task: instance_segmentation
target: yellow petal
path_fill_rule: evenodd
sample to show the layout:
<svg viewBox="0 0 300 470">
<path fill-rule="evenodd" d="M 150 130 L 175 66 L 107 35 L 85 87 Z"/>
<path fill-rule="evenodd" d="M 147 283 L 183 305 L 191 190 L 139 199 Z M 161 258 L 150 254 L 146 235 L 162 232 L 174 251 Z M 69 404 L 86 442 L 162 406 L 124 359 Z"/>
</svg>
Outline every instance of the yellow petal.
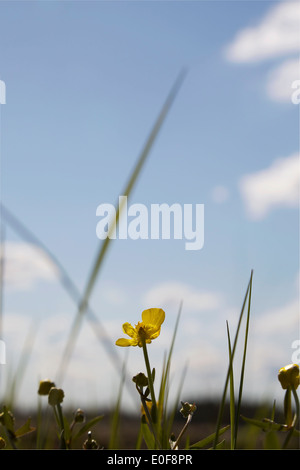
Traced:
<svg viewBox="0 0 300 470">
<path fill-rule="evenodd" d="M 159 329 L 161 328 L 157 329 L 157 331 L 151 334 L 151 339 L 155 339 L 156 338 L 160 335 L 161 329 Z"/>
<path fill-rule="evenodd" d="M 143 323 L 154 325 L 158 330 L 163 322 L 164 322 L 165 318 L 165 311 L 159 308 L 149 308 L 151 309 L 144 310 L 142 313 L 142 317 Z"/>
<path fill-rule="evenodd" d="M 123 324 L 122 328 L 124 333 L 131 337 L 132 339 L 134 336 L 136 331 L 135 330 L 131 324 L 127 322 Z"/>
<path fill-rule="evenodd" d="M 123 338 L 119 338 L 116 342 L 116 345 L 118 346 L 125 347 L 132 346 L 135 345 L 131 343 L 133 343 L 133 340 L 131 340 Z"/>
</svg>

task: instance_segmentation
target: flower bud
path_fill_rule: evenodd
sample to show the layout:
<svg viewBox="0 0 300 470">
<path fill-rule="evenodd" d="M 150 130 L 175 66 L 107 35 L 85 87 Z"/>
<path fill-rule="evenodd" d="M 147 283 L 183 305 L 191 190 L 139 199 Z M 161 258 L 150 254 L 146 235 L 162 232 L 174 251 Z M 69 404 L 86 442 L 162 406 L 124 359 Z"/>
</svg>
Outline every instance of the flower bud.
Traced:
<svg viewBox="0 0 300 470">
<path fill-rule="evenodd" d="M 148 384 L 148 378 L 142 373 L 140 373 L 138 374 L 132 378 L 132 380 L 137 386 L 142 387 L 147 386 Z"/>
<path fill-rule="evenodd" d="M 48 403 L 52 406 L 56 406 L 61 403 L 62 403 L 64 396 L 64 391 L 55 387 L 52 387 L 49 392 L 48 401 Z"/>
<path fill-rule="evenodd" d="M 76 423 L 80 423 L 84 421 L 85 420 L 85 416 L 84 411 L 80 410 L 82 409 L 77 409 L 74 414 L 74 422 Z"/>
<path fill-rule="evenodd" d="M 55 385 L 54 382 L 53 382 L 49 380 L 42 380 L 44 381 L 40 381 L 38 392 L 39 395 L 48 395 L 51 388 L 56 386 Z"/>
<path fill-rule="evenodd" d="M 86 450 L 95 450 L 99 449 L 99 446 L 97 442 L 93 439 L 92 438 L 91 431 L 89 431 L 88 434 L 88 438 L 83 444 L 83 449 Z"/>
<path fill-rule="evenodd" d="M 300 381 L 299 372 L 299 366 L 296 364 L 289 364 L 279 370 L 278 377 L 279 380 L 283 389 L 293 388 L 296 389 L 299 385 Z"/>
<path fill-rule="evenodd" d="M 184 418 L 188 418 L 188 416 L 193 414 L 196 410 L 196 406 L 194 403 L 193 405 L 187 402 L 181 402 L 182 406 L 181 410 L 180 408 L 180 413 L 182 414 Z"/>
</svg>

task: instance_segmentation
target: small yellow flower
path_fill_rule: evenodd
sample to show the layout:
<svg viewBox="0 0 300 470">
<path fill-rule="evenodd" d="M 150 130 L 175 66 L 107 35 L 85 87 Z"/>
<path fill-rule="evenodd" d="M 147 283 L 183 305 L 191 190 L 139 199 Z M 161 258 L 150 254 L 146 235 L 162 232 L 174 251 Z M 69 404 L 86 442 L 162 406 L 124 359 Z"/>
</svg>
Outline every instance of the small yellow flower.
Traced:
<svg viewBox="0 0 300 470">
<path fill-rule="evenodd" d="M 296 389 L 299 385 L 300 381 L 299 370 L 299 366 L 296 364 L 289 364 L 279 370 L 278 377 L 279 380 L 283 389 L 293 388 Z"/>
<path fill-rule="evenodd" d="M 159 336 L 162 323 L 164 322 L 165 317 L 165 313 L 162 309 L 158 308 L 150 308 L 142 312 L 142 322 L 138 322 L 138 324 L 134 328 L 131 324 L 127 322 L 123 324 L 123 332 L 128 335 L 131 339 L 121 338 L 116 341 L 116 345 L 123 347 L 132 346 L 136 346 L 143 347 L 143 339 L 147 344 L 151 343 L 151 341 Z"/>
</svg>

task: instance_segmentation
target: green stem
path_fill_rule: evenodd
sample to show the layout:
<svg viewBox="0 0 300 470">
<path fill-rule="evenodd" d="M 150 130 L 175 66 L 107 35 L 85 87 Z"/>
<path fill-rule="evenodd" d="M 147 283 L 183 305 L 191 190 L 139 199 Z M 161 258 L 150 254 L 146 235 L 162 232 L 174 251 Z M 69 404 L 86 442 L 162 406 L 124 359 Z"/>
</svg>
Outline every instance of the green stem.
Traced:
<svg viewBox="0 0 300 470">
<path fill-rule="evenodd" d="M 296 411 L 293 422 L 293 426 L 295 427 L 299 419 L 300 415 L 300 408 L 299 399 L 295 388 L 293 386 L 292 391 L 294 398 L 296 407 Z"/>
<path fill-rule="evenodd" d="M 161 448 L 161 446 L 155 430 L 152 419 L 151 415 L 147 406 L 147 404 L 143 396 L 144 395 L 141 395 L 141 399 L 144 410 L 148 420 L 148 424 L 154 436 L 156 444 L 157 445 L 160 450 Z"/>
<path fill-rule="evenodd" d="M 299 419 L 300 410 L 299 399 L 296 391 L 294 387 L 293 386 L 290 390 L 291 393 L 292 391 L 294 398 L 296 407 L 296 411 L 292 422 L 290 431 L 289 431 L 287 436 L 283 444 L 283 448 L 284 450 L 287 446 L 292 436 L 296 425 Z"/>
<path fill-rule="evenodd" d="M 285 422 L 288 426 L 291 426 L 292 424 L 292 410 L 291 397 L 292 391 L 290 387 L 288 387 L 285 394 L 284 403 Z"/>
<path fill-rule="evenodd" d="M 154 417 L 156 417 L 156 401 L 152 376 L 148 354 L 145 340 L 144 337 L 142 341 L 144 357 L 147 371 L 148 381 L 152 402 L 152 408 Z"/>
<path fill-rule="evenodd" d="M 61 440 L 61 447 L 62 449 L 66 449 L 67 448 L 65 440 L 65 435 L 64 437 L 65 432 L 64 425 L 64 421 L 61 404 L 59 402 L 57 405 L 58 416 L 61 430 L 61 436 L 60 434 Z"/>
</svg>

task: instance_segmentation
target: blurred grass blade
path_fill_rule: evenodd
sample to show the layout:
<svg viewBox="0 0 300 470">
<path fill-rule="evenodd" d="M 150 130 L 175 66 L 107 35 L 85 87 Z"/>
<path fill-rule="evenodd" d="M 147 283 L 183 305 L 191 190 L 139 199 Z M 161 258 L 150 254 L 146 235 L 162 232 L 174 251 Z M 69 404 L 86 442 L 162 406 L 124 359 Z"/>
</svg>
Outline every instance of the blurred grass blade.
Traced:
<svg viewBox="0 0 300 470">
<path fill-rule="evenodd" d="M 67 340 L 66 346 L 63 354 L 62 361 L 58 370 L 58 381 L 61 382 L 69 362 L 77 337 L 79 333 L 83 317 L 86 310 L 91 293 L 93 289 L 111 240 L 108 233 L 108 237 L 103 242 L 94 263 L 81 301 Z M 122 193 L 123 196 L 129 197 L 150 151 L 159 131 L 174 100 L 180 87 L 186 73 L 184 69 L 180 74 L 171 90 L 154 126 L 139 157 L 136 165 L 126 186 L 124 191 Z M 123 207 L 117 206 L 115 221 L 115 223 L 111 224 L 111 233 L 116 229 Z"/>
<path fill-rule="evenodd" d="M 49 248 L 44 244 L 6 207 L 0 203 L 1 211 L 5 221 L 22 239 L 35 246 L 45 253 L 52 262 L 58 271 L 59 275 L 59 279 L 62 285 L 77 307 L 80 301 L 81 295 L 78 288 L 72 280 L 64 267 Z M 103 345 L 119 373 L 121 370 L 121 361 L 115 347 L 113 348 L 111 340 L 107 334 L 104 327 L 89 305 L 87 307 L 87 318 L 97 338 Z"/>
<path fill-rule="evenodd" d="M 241 416 L 243 420 L 249 424 L 253 425 L 260 428 L 265 432 L 278 431 L 283 431 L 281 432 L 287 431 L 289 430 L 289 426 L 285 424 L 283 424 L 277 423 L 269 419 L 265 418 L 261 420 L 257 419 L 250 418 L 243 416 Z"/>
<path fill-rule="evenodd" d="M 33 321 L 26 338 L 21 352 L 19 362 L 17 367 L 12 378 L 11 383 L 8 387 L 7 398 L 8 408 L 12 409 L 15 403 L 16 395 L 20 391 L 21 387 L 21 383 L 24 376 L 26 368 L 29 362 L 30 356 L 33 349 L 34 340 L 37 332 L 37 325 L 36 321 Z"/>
<path fill-rule="evenodd" d="M 217 421 L 215 437 L 214 444 L 214 448 L 216 447 L 218 440 L 219 435 L 219 431 L 224 410 L 226 398 L 228 384 L 230 376 L 230 365 L 229 365 L 226 378 L 224 387 L 220 406 Z M 233 361 L 239 333 L 242 320 L 246 304 L 250 289 L 252 283 L 253 271 L 251 271 L 251 275 L 244 298 L 242 307 L 239 318 L 234 341 L 231 356 L 232 354 L 232 361 Z"/>
<path fill-rule="evenodd" d="M 109 442 L 108 449 L 115 449 L 119 448 L 119 440 L 118 442 L 119 437 L 118 435 L 119 431 L 121 411 L 121 403 L 124 385 L 126 378 L 126 370 L 127 354 L 124 362 L 123 367 L 117 399 L 117 401 L 113 411 L 111 422 L 111 427 L 110 438 Z"/>
</svg>

